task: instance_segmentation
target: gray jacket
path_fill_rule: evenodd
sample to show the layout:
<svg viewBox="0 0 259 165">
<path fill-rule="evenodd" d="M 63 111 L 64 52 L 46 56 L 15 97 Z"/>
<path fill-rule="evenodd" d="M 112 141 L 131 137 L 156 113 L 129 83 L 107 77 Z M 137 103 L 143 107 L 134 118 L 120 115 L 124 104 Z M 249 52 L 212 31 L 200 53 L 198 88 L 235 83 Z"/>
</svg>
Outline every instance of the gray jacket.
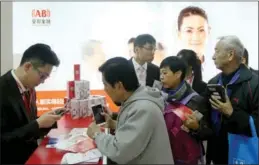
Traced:
<svg viewBox="0 0 259 165">
<path fill-rule="evenodd" d="M 153 88 L 140 86 L 130 97 L 127 101 L 122 104 L 117 120 L 117 125 L 115 135 L 99 134 L 95 139 L 97 146 L 101 153 L 109 158 L 113 161 L 119 164 L 174 164 L 167 130 L 162 111 L 164 108 L 164 102 L 159 91 Z"/>
</svg>

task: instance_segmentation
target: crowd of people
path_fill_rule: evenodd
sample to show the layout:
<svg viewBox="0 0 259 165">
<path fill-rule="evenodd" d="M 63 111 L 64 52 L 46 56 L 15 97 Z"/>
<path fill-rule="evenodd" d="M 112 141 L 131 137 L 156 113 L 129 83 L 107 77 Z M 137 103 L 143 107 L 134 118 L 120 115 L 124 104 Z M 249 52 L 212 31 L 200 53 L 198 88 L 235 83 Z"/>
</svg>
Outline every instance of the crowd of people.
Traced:
<svg viewBox="0 0 259 165">
<path fill-rule="evenodd" d="M 246 64 L 247 58 L 247 51 L 237 36 L 225 36 L 220 38 L 215 47 L 215 51 L 213 58 L 215 65 L 222 72 L 217 75 L 213 75 L 210 81 L 206 84 L 202 79 L 202 71 L 201 62 L 196 53 L 192 50 L 183 49 L 173 56 L 166 57 L 161 63 L 159 67 L 151 63 L 154 56 L 156 41 L 153 36 L 147 34 L 143 34 L 136 37 L 134 44 L 134 55 L 130 60 L 120 57 L 113 58 L 105 62 L 99 69 L 103 76 L 104 89 L 107 93 L 117 105 L 121 106 L 119 114 L 116 119 L 106 115 L 106 119 L 111 123 L 116 123 L 115 136 L 106 135 L 100 132 L 100 127 L 93 123 L 88 132 L 89 136 L 93 138 L 101 152 L 105 153 L 111 160 L 117 163 L 142 164 L 142 163 L 187 164 L 211 163 L 218 164 L 228 164 L 228 153 L 230 149 L 228 143 L 228 133 L 233 133 L 251 137 L 251 131 L 248 117 L 252 116 L 258 133 L 258 71 L 253 70 Z M 179 102 L 187 106 L 193 111 L 197 111 L 204 116 L 200 119 L 194 113 L 186 116 L 186 120 L 183 121 L 173 113 L 170 113 L 175 106 Z M 225 101 L 219 99 L 215 93 L 211 93 L 206 86 L 209 84 L 221 84 L 226 90 L 225 97 Z M 153 83 L 159 80 L 162 84 L 162 89 L 158 90 L 154 90 Z M 171 146 L 171 155 L 166 154 L 169 146 Z M 163 131 L 164 136 L 160 133 L 157 138 L 157 131 Z M 187 133 L 182 127 L 183 124 L 188 129 Z M 203 145 L 204 140 L 208 142 L 206 148 Z M 166 93 L 168 97 L 164 97 L 161 92 Z M 164 117 L 164 122 L 157 117 Z M 155 146 L 157 149 L 150 149 Z M 164 131 L 164 126 L 168 131 Z M 158 142 L 160 147 L 156 146 Z M 142 88 L 146 85 L 146 89 Z M 165 140 L 165 136 L 169 138 Z"/>
<path fill-rule="evenodd" d="M 251 115 L 256 127 L 257 137 L 259 132 L 258 127 L 258 72 L 248 66 L 248 52 L 237 36 L 221 36 L 215 47 L 213 58 L 215 65 L 221 72 L 216 75 L 211 75 L 211 79 L 207 83 L 203 81 L 202 73 L 203 55 L 189 49 L 182 49 L 178 53 L 164 58 L 159 66 L 152 63 L 157 47 L 156 39 L 151 34 L 142 34 L 129 41 L 131 58 L 115 57 L 104 62 L 98 69 L 101 73 L 105 91 L 116 105 L 120 107 L 118 114 L 112 113 L 109 109 L 103 114 L 106 119 L 107 127 L 114 130 L 114 134 L 106 134 L 101 131 L 101 127 L 93 121 L 87 131 L 88 136 L 93 139 L 101 153 L 109 158 L 110 162 L 116 164 L 216 164 L 228 164 L 229 160 L 228 154 L 231 149 L 228 144 L 228 133 L 232 133 L 252 137 L 249 121 Z M 18 68 L 9 71 L 0 78 L 1 102 L 0 106 L 1 114 L 1 150 L 1 163 L 5 164 L 16 163 L 25 163 L 37 146 L 37 139 L 45 135 L 51 128 L 56 127 L 56 121 L 62 117 L 50 111 L 37 118 L 35 87 L 44 82 L 50 75 L 53 67 L 58 67 L 60 62 L 56 54 L 47 44 L 35 44 L 28 48 L 24 53 Z M 224 99 L 220 99 L 215 92 L 210 92 L 207 86 L 217 84 L 225 88 Z M 191 110 L 191 113 L 180 116 L 172 111 L 181 105 Z M 160 84 L 162 87 L 154 87 L 154 84 Z M 15 159 L 8 156 L 15 155 Z M 203 142 L 207 141 L 206 147 Z"/>
</svg>

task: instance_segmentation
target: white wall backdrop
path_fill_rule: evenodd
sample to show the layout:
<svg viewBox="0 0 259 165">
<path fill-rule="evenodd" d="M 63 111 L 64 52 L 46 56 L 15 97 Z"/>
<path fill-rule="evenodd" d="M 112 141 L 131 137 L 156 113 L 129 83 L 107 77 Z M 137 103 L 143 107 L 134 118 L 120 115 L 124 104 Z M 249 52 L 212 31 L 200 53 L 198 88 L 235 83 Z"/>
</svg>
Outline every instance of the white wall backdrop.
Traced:
<svg viewBox="0 0 259 165">
<path fill-rule="evenodd" d="M 214 50 L 214 45 L 217 37 L 224 35 L 238 35 L 248 50 L 250 55 L 249 63 L 253 68 L 258 69 L 258 7 L 257 2 L 158 2 L 78 2 L 13 2 L 13 44 L 14 68 L 18 65 L 21 55 L 26 48 L 35 43 L 42 42 L 50 45 L 56 52 L 61 60 L 61 65 L 46 82 L 46 83 L 38 87 L 38 90 L 64 90 L 66 87 L 66 81 L 73 78 L 73 63 L 82 63 L 82 47 L 88 40 L 97 40 L 101 42 L 106 59 L 116 56 L 122 56 L 127 57 L 127 43 L 128 39 L 142 33 L 150 33 L 159 41 L 163 43 L 167 49 L 167 55 L 174 55 L 177 51 L 176 28 L 177 18 L 180 10 L 189 5 L 196 5 L 201 7 L 207 12 L 211 29 L 209 41 L 206 47 L 206 61 L 210 64 L 206 70 L 216 69 L 211 60 Z M 39 8 L 48 8 L 51 12 L 51 26 L 33 26 L 31 13 L 33 9 Z M 85 74 L 84 78 L 92 79 L 93 75 L 97 74 L 98 71 L 90 73 L 83 69 L 81 74 Z M 102 82 L 91 84 L 92 89 L 102 89 Z M 205 77 L 210 78 L 214 76 L 207 73 Z"/>
<path fill-rule="evenodd" d="M 12 2 L 1 2 L 1 58 L 1 65 L 0 63 L 1 69 L 1 76 L 9 70 L 12 69 L 13 65 L 13 46 L 12 37 L 13 33 L 12 28 L 13 27 L 12 20 L 13 13 L 12 12 Z"/>
</svg>

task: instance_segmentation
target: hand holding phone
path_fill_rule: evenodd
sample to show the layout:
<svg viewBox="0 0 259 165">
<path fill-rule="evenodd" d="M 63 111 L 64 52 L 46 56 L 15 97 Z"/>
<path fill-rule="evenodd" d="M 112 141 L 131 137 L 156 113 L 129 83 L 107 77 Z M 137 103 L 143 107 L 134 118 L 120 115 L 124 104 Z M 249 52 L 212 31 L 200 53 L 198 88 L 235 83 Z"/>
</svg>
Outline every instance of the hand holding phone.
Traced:
<svg viewBox="0 0 259 165">
<path fill-rule="evenodd" d="M 57 115 L 61 115 L 62 116 L 66 113 L 70 111 L 66 108 L 70 101 L 69 99 L 64 106 L 65 107 L 59 108 L 54 110 L 54 113 Z"/>
<path fill-rule="evenodd" d="M 94 118 L 97 125 L 101 125 L 106 123 L 105 116 L 103 115 L 104 111 L 104 109 L 102 105 L 101 104 L 99 105 L 93 106 L 92 109 Z"/>
<path fill-rule="evenodd" d="M 69 111 L 70 110 L 68 110 L 65 108 L 59 108 L 55 110 L 54 109 L 54 113 L 57 115 L 61 115 L 62 116 Z"/>
<path fill-rule="evenodd" d="M 225 88 L 221 85 L 217 84 L 209 84 L 208 83 L 207 88 L 209 92 L 210 98 L 213 94 L 214 97 L 220 101 L 225 103 L 226 101 L 226 92 Z"/>
<path fill-rule="evenodd" d="M 213 108 L 217 110 L 223 114 L 228 117 L 232 115 L 233 111 L 233 108 L 230 100 L 224 87 L 223 87 L 219 85 L 217 86 L 215 85 L 211 88 L 208 87 L 209 90 L 212 91 L 209 100 L 212 107 Z M 216 87 L 218 88 L 215 88 Z"/>
<path fill-rule="evenodd" d="M 196 109 L 193 113 L 193 114 L 197 119 L 199 121 L 202 119 L 203 115 L 204 114 L 202 114 L 197 110 Z"/>
<path fill-rule="evenodd" d="M 197 118 L 193 112 L 192 114 L 188 114 L 186 115 L 186 119 L 187 120 L 183 121 L 184 125 L 185 126 L 189 129 L 196 130 L 199 128 L 199 122 Z"/>
</svg>

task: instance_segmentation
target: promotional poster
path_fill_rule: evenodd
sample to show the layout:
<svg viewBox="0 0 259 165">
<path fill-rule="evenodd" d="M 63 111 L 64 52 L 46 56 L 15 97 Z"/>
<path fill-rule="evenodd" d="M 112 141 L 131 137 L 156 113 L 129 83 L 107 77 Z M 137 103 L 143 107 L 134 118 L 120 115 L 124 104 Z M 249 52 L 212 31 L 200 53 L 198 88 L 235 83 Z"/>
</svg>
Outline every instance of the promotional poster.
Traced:
<svg viewBox="0 0 259 165">
<path fill-rule="evenodd" d="M 235 35 L 239 37 L 250 54 L 249 64 L 253 69 L 258 69 L 258 6 L 257 2 L 34 2 L 13 2 L 13 52 L 14 60 L 13 67 L 16 68 L 19 64 L 23 52 L 31 45 L 37 43 L 44 43 L 50 45 L 57 54 L 61 61 L 60 67 L 54 69 L 50 77 L 42 84 L 37 87 L 37 103 L 39 111 L 46 111 L 52 108 L 62 106 L 66 92 L 67 82 L 73 79 L 73 68 L 75 64 L 80 64 L 81 70 L 81 79 L 90 81 L 90 86 L 91 94 L 97 94 L 107 96 L 103 90 L 102 76 L 98 70 L 99 66 L 108 59 L 117 56 L 121 56 L 129 59 L 132 55 L 132 45 L 128 45 L 128 39 L 144 33 L 148 33 L 154 36 L 157 41 L 157 48 L 153 63 L 159 66 L 161 61 L 166 57 L 176 55 L 179 50 L 184 49 L 191 49 L 195 51 L 202 62 L 203 74 L 203 80 L 206 82 L 219 73 L 214 64 L 212 58 L 214 51 L 214 47 L 219 37 L 226 35 Z M 180 14 L 181 10 L 189 6 L 196 6 L 202 8 L 206 14 L 206 18 L 190 16 L 191 17 L 182 17 Z M 108 103 L 115 109 L 117 109 L 108 97 Z"/>
</svg>

